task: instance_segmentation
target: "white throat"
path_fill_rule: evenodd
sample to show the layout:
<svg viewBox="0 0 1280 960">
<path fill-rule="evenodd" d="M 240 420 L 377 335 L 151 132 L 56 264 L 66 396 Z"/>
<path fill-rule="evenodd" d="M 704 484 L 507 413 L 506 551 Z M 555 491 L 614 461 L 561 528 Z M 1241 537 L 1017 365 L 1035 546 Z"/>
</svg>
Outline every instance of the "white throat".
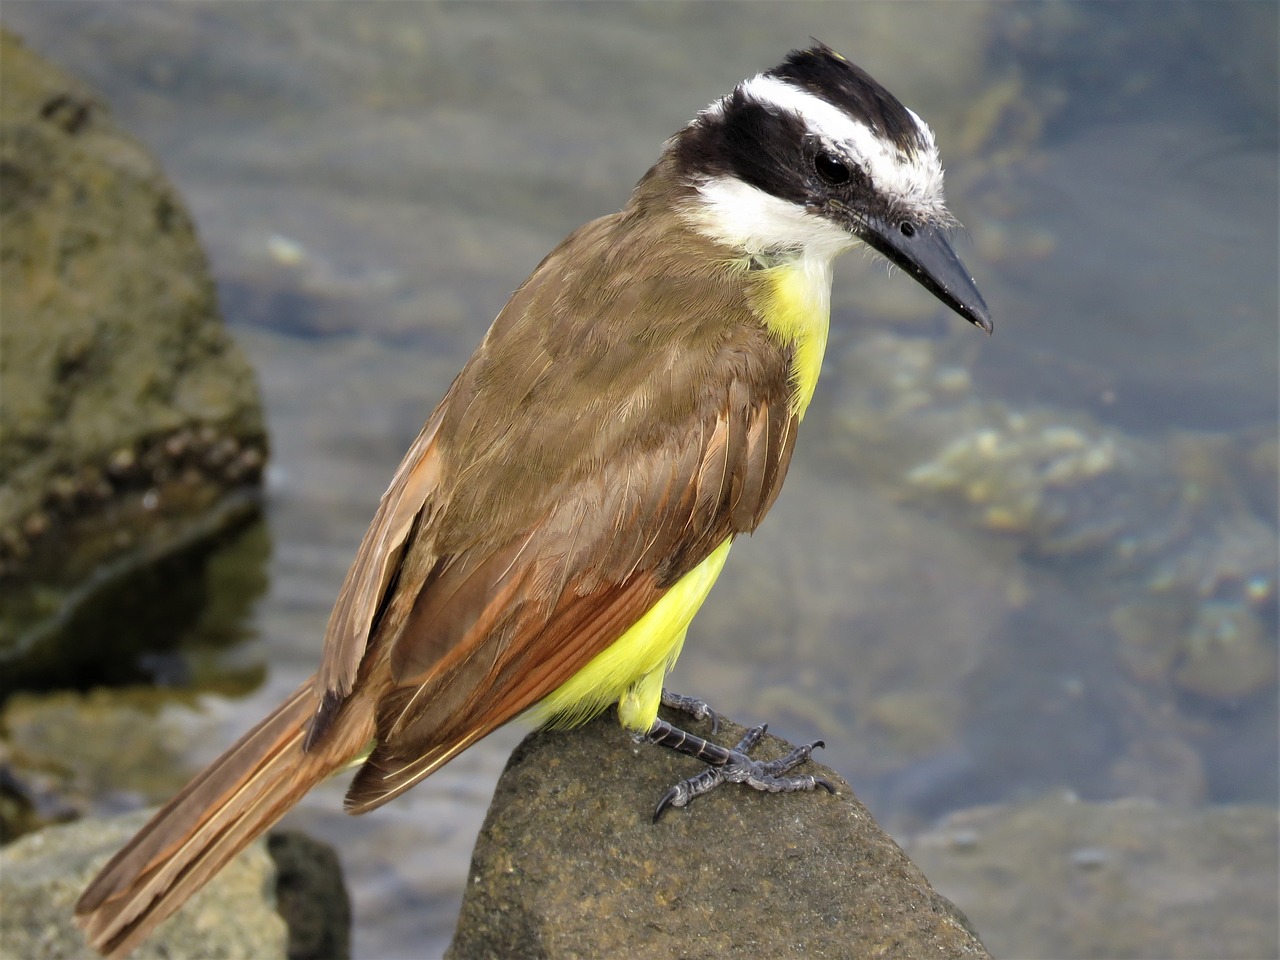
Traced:
<svg viewBox="0 0 1280 960">
<path fill-rule="evenodd" d="M 696 186 L 696 199 L 686 204 L 682 214 L 694 229 L 713 240 L 747 256 L 789 259 L 812 259 L 829 263 L 839 254 L 853 247 L 858 242 L 851 234 L 821 216 L 808 212 L 801 206 L 774 196 L 731 176 L 711 177 Z"/>
</svg>

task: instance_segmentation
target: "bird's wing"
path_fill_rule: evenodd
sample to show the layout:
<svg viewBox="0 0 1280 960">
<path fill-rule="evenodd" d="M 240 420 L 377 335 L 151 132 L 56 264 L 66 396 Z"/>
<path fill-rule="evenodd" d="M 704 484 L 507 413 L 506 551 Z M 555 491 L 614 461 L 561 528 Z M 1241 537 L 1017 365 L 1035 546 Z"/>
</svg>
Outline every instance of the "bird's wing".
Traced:
<svg viewBox="0 0 1280 960">
<path fill-rule="evenodd" d="M 741 381 L 731 380 L 693 428 L 679 438 L 603 464 L 556 497 L 531 527 L 493 549 L 438 558 L 417 592 L 386 655 L 392 681 L 379 702 L 377 744 L 348 792 L 348 809 L 359 812 L 378 806 L 412 786 L 466 747 L 553 692 L 626 631 L 676 582 L 728 538 L 757 524 L 776 496 L 792 449 L 796 423 L 784 396 L 771 402 L 754 399 Z"/>
<path fill-rule="evenodd" d="M 584 226 L 548 255 L 507 304 L 403 461 L 352 566 L 330 622 L 317 690 L 323 701 L 309 728 L 307 747 L 314 747 L 355 696 L 378 703 L 377 746 L 351 788 L 348 804 L 361 810 L 386 801 L 482 736 L 546 696 L 612 643 L 674 584 L 726 539 L 757 524 L 777 493 L 795 437 L 789 350 L 768 337 L 742 280 L 730 284 L 713 250 L 679 255 L 694 239 L 668 236 L 641 243 L 633 218 L 624 212 Z"/>
</svg>

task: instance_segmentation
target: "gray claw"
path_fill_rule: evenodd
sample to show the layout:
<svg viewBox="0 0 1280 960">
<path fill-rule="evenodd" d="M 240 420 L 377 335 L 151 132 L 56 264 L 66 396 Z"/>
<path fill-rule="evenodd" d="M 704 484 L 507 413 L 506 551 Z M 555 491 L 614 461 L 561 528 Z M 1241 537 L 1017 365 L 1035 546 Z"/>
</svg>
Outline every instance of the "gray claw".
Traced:
<svg viewBox="0 0 1280 960">
<path fill-rule="evenodd" d="M 810 758 L 814 749 L 824 745 L 821 740 L 795 748 L 784 757 L 771 761 L 756 761 L 747 755 L 765 734 L 767 724 L 749 729 L 733 750 L 718 749 L 726 756 L 723 763 L 712 765 L 697 775 L 677 783 L 659 801 L 653 817 L 655 824 L 668 807 L 684 807 L 694 798 L 710 791 L 725 782 L 740 783 L 760 791 L 769 793 L 811 791 L 821 788 L 832 794 L 837 793 L 834 784 L 824 778 L 809 775 L 785 776 L 787 772 Z"/>
</svg>

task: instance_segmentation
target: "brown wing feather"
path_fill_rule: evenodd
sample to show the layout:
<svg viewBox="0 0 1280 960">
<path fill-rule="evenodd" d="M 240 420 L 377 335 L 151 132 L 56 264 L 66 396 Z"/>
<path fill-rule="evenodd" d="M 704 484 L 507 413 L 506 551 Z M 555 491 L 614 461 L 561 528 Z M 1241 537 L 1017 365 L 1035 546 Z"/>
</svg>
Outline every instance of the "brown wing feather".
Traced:
<svg viewBox="0 0 1280 960">
<path fill-rule="evenodd" d="M 663 591 L 656 587 L 650 574 L 565 605 L 531 640 L 511 648 L 503 665 L 491 659 L 479 661 L 480 669 L 468 669 L 478 662 L 471 658 L 439 682 L 419 688 L 401 687 L 382 699 L 380 725 L 395 723 L 417 704 L 427 705 L 391 737 L 379 737 L 376 748 L 356 775 L 347 793 L 347 811 L 360 814 L 388 802 L 427 776 L 471 744 L 495 730 L 549 694 L 622 633 L 660 597 Z M 435 695 L 417 697 L 427 686 L 439 692 Z M 473 696 L 477 690 L 484 690 L 484 696 Z"/>
<path fill-rule="evenodd" d="M 729 386 L 706 429 L 692 432 L 685 440 L 603 469 L 566 497 L 535 529 L 479 563 L 454 566 L 462 583 L 445 590 L 430 580 L 409 621 L 423 614 L 419 628 L 402 631 L 392 652 L 392 664 L 420 664 L 425 672 L 386 693 L 379 706 L 377 746 L 351 786 L 347 803 L 352 812 L 363 812 L 395 797 L 472 743 L 549 695 L 625 632 L 672 585 L 728 537 L 753 527 L 763 515 L 764 484 L 753 480 L 754 502 L 747 510 L 742 501 L 748 477 L 763 476 L 769 437 L 784 428 L 757 425 L 756 420 L 791 416 L 785 405 L 751 404 L 738 388 Z M 467 625 L 445 649 L 438 645 L 434 623 Z M 557 550 L 571 527 L 576 535 L 573 547 Z"/>
</svg>

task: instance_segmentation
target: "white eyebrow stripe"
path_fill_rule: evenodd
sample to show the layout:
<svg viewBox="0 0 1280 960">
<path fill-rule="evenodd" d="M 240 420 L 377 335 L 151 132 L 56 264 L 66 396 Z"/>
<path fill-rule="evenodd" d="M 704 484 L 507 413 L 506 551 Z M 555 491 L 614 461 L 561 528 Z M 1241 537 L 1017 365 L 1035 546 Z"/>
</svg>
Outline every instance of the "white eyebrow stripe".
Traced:
<svg viewBox="0 0 1280 960">
<path fill-rule="evenodd" d="M 739 88 L 746 97 L 763 105 L 786 111 L 802 119 L 812 133 L 856 159 L 880 192 L 926 214 L 942 211 L 942 171 L 932 131 L 916 113 L 908 110 L 918 129 L 922 148 L 909 156 L 902 155 L 893 144 L 827 101 L 786 81 L 761 73 L 742 83 Z"/>
<path fill-rule="evenodd" d="M 760 74 L 742 83 L 741 89 L 748 98 L 765 105 L 771 105 L 803 118 L 811 131 L 834 144 L 848 144 L 857 147 L 860 155 L 869 158 L 878 153 L 888 153 L 885 143 L 866 125 L 854 120 L 837 107 L 806 90 L 778 78 Z"/>
</svg>

